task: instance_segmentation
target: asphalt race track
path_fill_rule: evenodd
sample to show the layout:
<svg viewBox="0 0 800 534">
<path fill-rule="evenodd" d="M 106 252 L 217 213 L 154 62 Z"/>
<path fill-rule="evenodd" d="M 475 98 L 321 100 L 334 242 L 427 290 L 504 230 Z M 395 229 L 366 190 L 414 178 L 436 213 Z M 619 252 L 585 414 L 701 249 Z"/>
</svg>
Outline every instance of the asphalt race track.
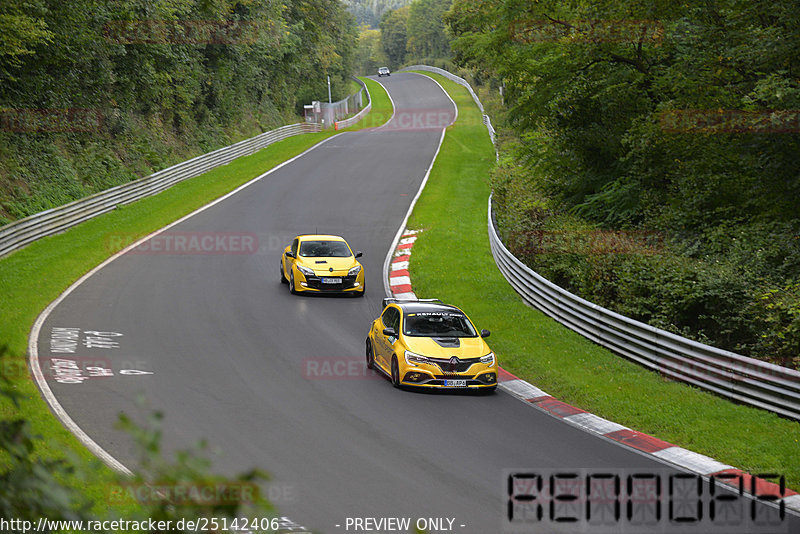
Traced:
<svg viewBox="0 0 800 534">
<path fill-rule="evenodd" d="M 661 470 L 664 466 L 643 455 L 574 428 L 500 391 L 493 395 L 424 394 L 393 389 L 388 380 L 364 373 L 364 340 L 371 320 L 379 314 L 383 292 L 382 269 L 384 258 L 438 146 L 442 128 L 453 119 L 453 104 L 433 81 L 410 73 L 380 79 L 394 99 L 397 115 L 385 128 L 340 134 L 263 179 L 173 227 L 144 249 L 123 255 L 86 280 L 53 309 L 39 333 L 39 358 L 52 391 L 71 418 L 97 443 L 129 468 L 138 465 L 129 437 L 114 428 L 120 412 L 142 415 L 152 410 L 164 411 L 164 449 L 172 451 L 205 439 L 214 453 L 214 470 L 231 474 L 258 466 L 273 475 L 266 491 L 281 513 L 316 532 L 347 532 L 347 518 L 451 518 L 454 533 L 501 533 L 506 501 L 504 469 L 583 468 Z M 296 234 L 316 231 L 341 235 L 364 254 L 367 294 L 365 299 L 293 296 L 279 281 L 279 253 Z M 663 521 L 651 528 L 610 528 L 610 532 L 670 532 Z M 581 530 L 546 520 L 536 526 L 535 532 Z M 200 252 L 175 251 L 177 238 L 203 244 Z M 783 523 L 775 532 L 790 532 L 797 524 Z M 79 372 L 54 359 L 73 360 Z M 744 527 L 730 526 L 724 532 L 745 532 Z"/>
</svg>

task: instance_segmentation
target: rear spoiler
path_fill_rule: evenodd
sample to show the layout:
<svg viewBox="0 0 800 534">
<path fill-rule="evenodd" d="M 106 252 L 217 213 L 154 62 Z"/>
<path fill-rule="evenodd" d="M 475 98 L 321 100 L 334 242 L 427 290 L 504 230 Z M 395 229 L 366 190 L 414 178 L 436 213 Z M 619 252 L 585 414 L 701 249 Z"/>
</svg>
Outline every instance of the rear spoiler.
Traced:
<svg viewBox="0 0 800 534">
<path fill-rule="evenodd" d="M 434 298 L 424 299 L 401 299 L 393 297 L 382 298 L 384 299 L 382 300 L 384 309 L 388 304 L 393 303 L 419 302 L 437 302 L 441 303 L 442 301 L 439 299 Z"/>
</svg>

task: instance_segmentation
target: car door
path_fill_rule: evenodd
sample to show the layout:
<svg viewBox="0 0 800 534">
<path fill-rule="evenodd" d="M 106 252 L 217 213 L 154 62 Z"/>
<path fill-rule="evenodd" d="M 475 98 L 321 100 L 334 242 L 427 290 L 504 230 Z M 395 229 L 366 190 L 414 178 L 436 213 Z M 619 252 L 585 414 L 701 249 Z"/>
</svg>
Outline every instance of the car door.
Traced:
<svg viewBox="0 0 800 534">
<path fill-rule="evenodd" d="M 394 306 L 390 306 L 385 309 L 378 326 L 379 331 L 376 333 L 377 345 L 375 355 L 376 360 L 382 368 L 389 371 L 390 367 L 391 355 L 393 351 L 392 345 L 396 338 L 389 338 L 382 333 L 385 328 L 394 328 L 396 330 L 399 323 L 399 311 Z"/>
<path fill-rule="evenodd" d="M 296 260 L 299 247 L 299 238 L 295 238 L 292 243 L 290 248 L 290 252 L 292 253 L 293 257 L 285 257 L 285 263 L 286 271 L 285 275 L 287 279 L 290 277 L 295 260 Z"/>
</svg>

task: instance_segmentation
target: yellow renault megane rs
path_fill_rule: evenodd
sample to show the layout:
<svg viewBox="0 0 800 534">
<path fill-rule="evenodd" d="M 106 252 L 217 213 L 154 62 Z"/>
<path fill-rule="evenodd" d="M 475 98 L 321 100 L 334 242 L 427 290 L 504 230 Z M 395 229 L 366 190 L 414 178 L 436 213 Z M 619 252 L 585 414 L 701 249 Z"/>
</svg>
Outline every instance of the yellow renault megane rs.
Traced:
<svg viewBox="0 0 800 534">
<path fill-rule="evenodd" d="M 281 282 L 288 283 L 291 294 L 304 293 L 349 293 L 359 297 L 364 295 L 365 289 L 363 266 L 356 260 L 363 255 L 360 251 L 354 254 L 345 240 L 340 236 L 312 234 L 314 235 L 299 235 L 285 248 L 280 261 Z"/>
<path fill-rule="evenodd" d="M 491 334 L 487 329 L 478 333 L 469 318 L 457 307 L 444 304 L 437 300 L 401 300 L 386 298 L 381 316 L 373 321 L 366 340 L 366 359 L 368 368 L 375 368 L 389 377 L 395 387 L 408 386 L 431 388 L 452 388 L 494 390 L 497 385 L 497 364 L 495 356 L 483 339 Z"/>
</svg>

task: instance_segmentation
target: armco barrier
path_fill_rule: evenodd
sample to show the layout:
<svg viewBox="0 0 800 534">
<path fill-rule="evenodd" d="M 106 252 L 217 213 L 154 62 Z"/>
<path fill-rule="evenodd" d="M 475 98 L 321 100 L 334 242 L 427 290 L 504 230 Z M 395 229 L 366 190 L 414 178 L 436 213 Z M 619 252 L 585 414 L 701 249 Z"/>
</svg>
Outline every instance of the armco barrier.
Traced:
<svg viewBox="0 0 800 534">
<path fill-rule="evenodd" d="M 368 103 L 361 111 L 352 117 L 334 123 L 335 130 L 337 130 L 351 126 L 361 120 L 371 109 L 372 102 L 371 101 L 371 96 L 365 83 L 361 80 L 354 77 L 353 79 L 360 84 L 367 95 Z"/>
<path fill-rule="evenodd" d="M 59 207 L 44 211 L 6 225 L 0 229 L 0 257 L 21 248 L 38 239 L 61 232 L 84 221 L 110 211 L 121 205 L 125 205 L 162 191 L 183 180 L 197 176 L 214 168 L 228 163 L 239 157 L 252 154 L 269 145 L 295 135 L 320 131 L 319 125 L 311 123 L 299 123 L 281 127 L 231 145 L 183 162 L 140 179 L 108 189 L 90 196 Z"/>
<path fill-rule="evenodd" d="M 491 251 L 498 267 L 502 274 L 527 303 L 598 344 L 673 379 L 679 380 L 746 404 L 769 410 L 794 419 L 800 419 L 800 372 L 699 343 L 626 317 L 587 301 L 553 284 L 525 265 L 508 250 L 499 238 L 494 222 L 490 196 L 488 211 L 488 228 Z"/>
<path fill-rule="evenodd" d="M 492 200 L 490 195 L 488 209 L 488 231 L 491 250 L 499 270 L 527 304 L 538 309 L 562 324 L 604 347 L 664 375 L 743 403 L 765 409 L 793 419 L 800 420 L 800 372 L 706 345 L 626 317 L 587 301 L 555 285 L 528 267 L 511 253 L 502 242 L 497 232 L 492 211 Z M 483 107 L 474 91 L 465 80 L 442 69 L 421 65 L 414 65 L 402 70 L 422 70 L 440 74 L 466 87 L 483 114 Z M 488 117 L 484 114 L 484 120 L 494 143 L 495 135 Z"/>
</svg>

